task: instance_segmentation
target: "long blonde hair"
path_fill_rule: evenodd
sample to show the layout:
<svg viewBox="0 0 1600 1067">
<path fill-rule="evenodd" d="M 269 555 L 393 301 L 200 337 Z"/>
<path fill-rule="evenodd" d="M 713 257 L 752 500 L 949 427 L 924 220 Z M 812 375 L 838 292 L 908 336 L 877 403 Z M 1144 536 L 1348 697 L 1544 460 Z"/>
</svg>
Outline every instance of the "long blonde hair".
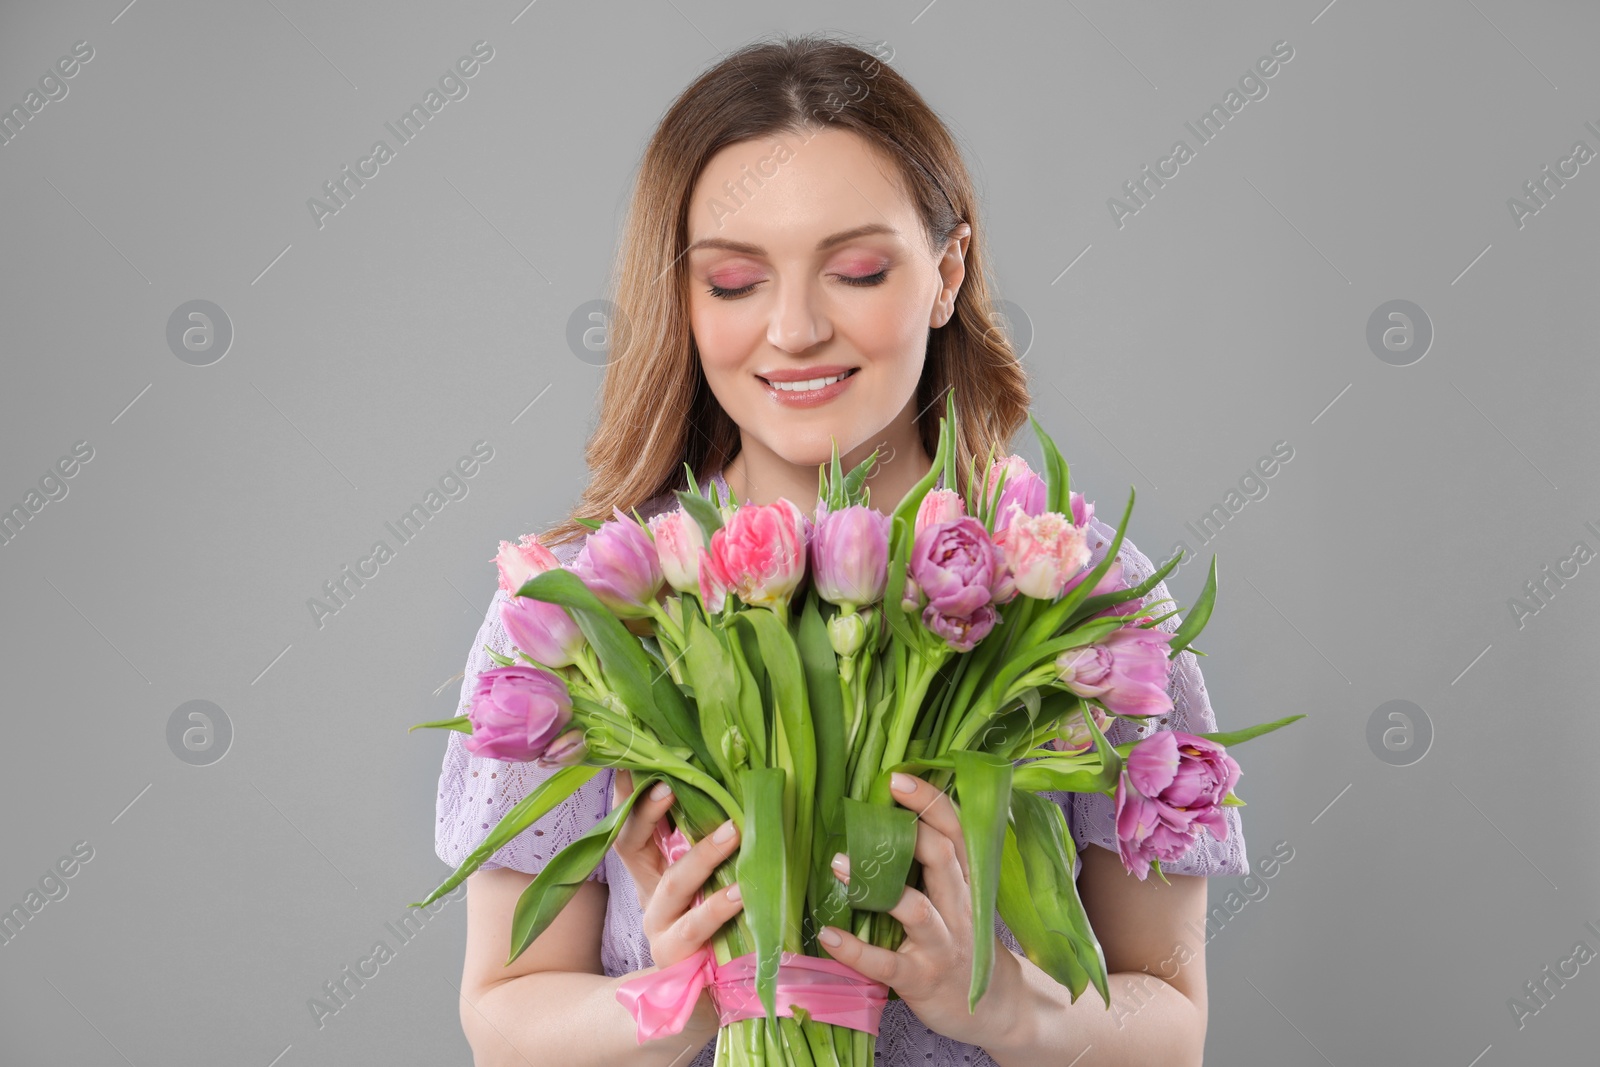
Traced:
<svg viewBox="0 0 1600 1067">
<path fill-rule="evenodd" d="M 1008 453 L 1012 437 L 1026 420 L 1029 400 L 1025 375 L 998 323 L 974 188 L 956 143 L 940 119 L 908 82 L 873 53 L 823 34 L 746 45 L 703 73 L 672 104 L 643 152 L 618 250 L 609 297 L 616 309 L 610 357 L 600 390 L 598 423 L 585 448 L 590 480 L 572 517 L 540 535 L 546 545 L 563 544 L 589 532 L 576 518 L 604 520 L 684 485 L 685 462 L 702 486 L 738 453 L 740 429 L 717 402 L 704 377 L 688 318 L 685 261 L 691 193 L 705 165 L 722 147 L 750 140 L 829 127 L 855 132 L 892 161 L 924 221 L 931 248 L 941 249 L 961 222 L 971 223 L 964 277 L 950 321 L 930 333 L 924 369 L 916 394 L 922 446 L 934 456 L 946 390 L 953 387 L 958 408 L 956 490 L 965 493 L 969 464 Z"/>
</svg>

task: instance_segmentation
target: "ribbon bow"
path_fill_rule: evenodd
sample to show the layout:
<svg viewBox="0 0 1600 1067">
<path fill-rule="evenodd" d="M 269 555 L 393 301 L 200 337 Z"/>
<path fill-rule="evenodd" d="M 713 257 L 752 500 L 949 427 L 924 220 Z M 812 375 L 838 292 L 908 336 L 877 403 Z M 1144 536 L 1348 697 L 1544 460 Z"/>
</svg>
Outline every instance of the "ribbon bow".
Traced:
<svg viewBox="0 0 1600 1067">
<path fill-rule="evenodd" d="M 617 987 L 616 998 L 636 1019 L 639 1043 L 681 1032 L 692 1013 L 702 990 L 709 986 L 723 1028 L 739 1020 L 765 1016 L 765 1009 L 755 991 L 758 954 L 751 952 L 719 965 L 709 944 L 688 957 L 668 967 L 628 980 Z M 812 1021 L 837 1025 L 877 1035 L 889 988 L 836 960 L 782 952 L 777 977 L 775 1005 L 777 1015 L 793 1017 L 795 1008 L 804 1010 Z M 670 864 L 691 847 L 681 830 L 664 831 L 662 822 L 657 822 L 654 838 Z M 696 903 L 702 902 L 703 892 L 697 892 Z"/>
</svg>

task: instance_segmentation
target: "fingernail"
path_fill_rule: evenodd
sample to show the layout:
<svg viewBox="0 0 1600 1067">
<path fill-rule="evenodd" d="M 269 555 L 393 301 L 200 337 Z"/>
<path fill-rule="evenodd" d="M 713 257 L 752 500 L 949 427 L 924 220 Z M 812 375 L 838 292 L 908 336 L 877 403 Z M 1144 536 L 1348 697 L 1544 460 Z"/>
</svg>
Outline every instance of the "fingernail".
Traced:
<svg viewBox="0 0 1600 1067">
<path fill-rule="evenodd" d="M 671 791 L 670 785 L 664 781 L 660 781 L 651 790 L 649 796 L 651 800 L 658 801 L 668 796 Z"/>
<path fill-rule="evenodd" d="M 733 901 L 737 901 L 741 899 L 742 894 L 739 886 L 736 882 L 727 891 L 728 898 Z"/>
<path fill-rule="evenodd" d="M 719 843 L 724 843 L 732 839 L 736 832 L 736 827 L 731 819 L 726 822 L 713 834 L 713 840 Z"/>
<path fill-rule="evenodd" d="M 914 791 L 917 782 L 912 776 L 899 772 L 894 772 L 891 777 L 891 789 L 896 792 L 907 793 Z"/>
<path fill-rule="evenodd" d="M 840 934 L 831 927 L 824 927 L 819 934 L 819 940 L 824 944 L 830 947 L 837 947 L 842 941 Z"/>
<path fill-rule="evenodd" d="M 831 861 L 831 867 L 842 875 L 848 875 L 850 869 L 849 856 L 845 853 L 841 852 L 835 854 Z"/>
</svg>

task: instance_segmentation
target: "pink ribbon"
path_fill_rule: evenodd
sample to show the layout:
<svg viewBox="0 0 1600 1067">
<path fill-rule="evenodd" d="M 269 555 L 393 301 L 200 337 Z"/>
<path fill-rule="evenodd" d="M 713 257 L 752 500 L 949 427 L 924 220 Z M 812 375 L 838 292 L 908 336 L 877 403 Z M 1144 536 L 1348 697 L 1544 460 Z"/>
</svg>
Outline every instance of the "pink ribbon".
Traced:
<svg viewBox="0 0 1600 1067">
<path fill-rule="evenodd" d="M 765 1009 L 755 991 L 757 956 L 753 951 L 719 966 L 710 947 L 705 946 L 692 955 L 668 967 L 626 981 L 617 988 L 616 998 L 636 1019 L 639 1045 L 662 1036 L 679 1033 L 692 1015 L 702 989 L 709 986 L 721 1027 L 746 1019 L 765 1016 Z M 776 987 L 775 1005 L 777 1016 L 794 1017 L 794 1008 L 804 1009 L 812 1020 L 876 1034 L 887 999 L 887 985 L 868 979 L 838 960 L 787 953 L 781 954 Z"/>
<path fill-rule="evenodd" d="M 719 965 L 709 944 L 680 962 L 626 981 L 616 989 L 617 1000 L 636 1018 L 638 1043 L 681 1032 L 693 1012 L 702 990 L 708 986 L 722 1027 L 747 1018 L 765 1017 L 765 1009 L 756 993 L 757 953 L 751 952 Z M 784 952 L 780 954 L 775 1001 L 777 1016 L 794 1017 L 794 1008 L 804 1009 L 813 1021 L 847 1027 L 877 1035 L 889 988 L 836 960 Z M 670 864 L 690 848 L 688 840 L 679 828 L 666 832 L 663 819 L 656 824 L 654 838 Z M 702 902 L 704 892 L 697 892 L 696 903 Z"/>
</svg>

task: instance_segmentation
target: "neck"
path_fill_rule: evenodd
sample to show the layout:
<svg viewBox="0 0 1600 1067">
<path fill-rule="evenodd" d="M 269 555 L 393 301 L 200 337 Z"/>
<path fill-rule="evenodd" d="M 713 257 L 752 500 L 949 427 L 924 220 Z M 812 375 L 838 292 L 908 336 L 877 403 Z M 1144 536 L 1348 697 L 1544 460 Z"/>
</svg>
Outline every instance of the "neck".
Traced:
<svg viewBox="0 0 1600 1067">
<path fill-rule="evenodd" d="M 818 465 L 792 463 L 741 433 L 741 450 L 722 473 L 729 489 L 738 503 L 771 504 L 784 497 L 795 504 L 807 515 L 814 518 L 817 504 Z M 897 419 L 897 424 L 887 428 L 878 440 L 869 441 L 840 456 L 841 469 L 846 473 L 876 450 L 878 454 L 873 469 L 865 480 L 870 506 L 887 515 L 927 472 L 933 462 L 922 446 L 914 421 Z"/>
</svg>

